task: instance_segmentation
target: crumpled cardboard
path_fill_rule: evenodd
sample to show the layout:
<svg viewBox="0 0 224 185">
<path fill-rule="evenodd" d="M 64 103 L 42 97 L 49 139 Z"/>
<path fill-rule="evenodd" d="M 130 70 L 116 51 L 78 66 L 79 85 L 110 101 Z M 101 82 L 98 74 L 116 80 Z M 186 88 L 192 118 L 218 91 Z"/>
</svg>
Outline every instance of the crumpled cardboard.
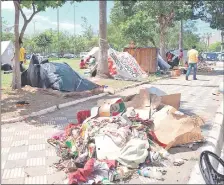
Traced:
<svg viewBox="0 0 224 185">
<path fill-rule="evenodd" d="M 159 141 L 167 145 L 165 149 L 167 150 L 172 147 L 183 144 L 186 144 L 194 142 L 203 140 L 204 138 L 201 131 L 200 127 L 203 123 L 203 120 L 198 117 L 194 117 L 188 116 L 177 110 L 171 106 L 165 106 L 165 107 L 153 115 L 154 121 L 154 132 L 156 135 Z"/>
<path fill-rule="evenodd" d="M 133 107 L 136 109 L 148 109 L 149 111 L 150 105 L 152 110 L 157 109 L 161 104 L 170 105 L 177 109 L 179 109 L 180 105 L 181 94 L 180 93 L 172 94 L 167 95 L 166 93 L 159 89 L 154 87 L 152 87 L 148 88 L 140 89 L 139 94 L 135 95 L 130 101 L 126 102 L 125 103 L 126 107 Z"/>
</svg>

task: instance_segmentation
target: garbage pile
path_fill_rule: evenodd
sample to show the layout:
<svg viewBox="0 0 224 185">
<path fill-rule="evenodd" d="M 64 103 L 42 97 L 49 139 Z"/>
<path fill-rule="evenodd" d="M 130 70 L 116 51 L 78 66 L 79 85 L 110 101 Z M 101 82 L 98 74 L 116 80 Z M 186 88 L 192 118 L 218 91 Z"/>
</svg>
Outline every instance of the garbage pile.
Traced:
<svg viewBox="0 0 224 185">
<path fill-rule="evenodd" d="M 201 123 L 199 119 L 185 115 L 177 110 L 180 103 L 180 94 L 173 94 L 169 95 L 158 89 L 153 87 L 149 88 L 141 89 L 139 93 L 134 96 L 128 97 L 124 100 L 120 98 L 107 99 L 98 101 L 97 105 L 90 110 L 84 110 L 77 113 L 78 124 L 71 123 L 66 126 L 64 130 L 57 133 L 48 139 L 48 143 L 55 147 L 57 154 L 62 159 L 54 166 L 60 170 L 64 170 L 68 175 L 68 184 L 111 184 L 131 177 L 136 172 L 142 176 L 148 177 L 159 180 L 163 180 L 163 178 L 166 173 L 166 169 L 155 167 L 162 164 L 164 160 L 170 160 L 168 150 L 170 148 L 179 145 L 203 140 L 200 128 Z M 173 161 L 173 165 L 181 165 L 184 161 Z"/>
<path fill-rule="evenodd" d="M 211 72 L 213 69 L 209 64 L 204 61 L 201 61 L 199 62 L 197 68 L 198 66 L 198 71 L 205 72 Z"/>
</svg>

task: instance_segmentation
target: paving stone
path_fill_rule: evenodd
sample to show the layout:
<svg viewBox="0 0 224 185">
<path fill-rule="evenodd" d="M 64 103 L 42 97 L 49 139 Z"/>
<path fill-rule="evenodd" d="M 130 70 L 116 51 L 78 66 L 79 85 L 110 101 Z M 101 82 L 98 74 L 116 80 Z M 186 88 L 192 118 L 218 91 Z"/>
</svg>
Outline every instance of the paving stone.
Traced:
<svg viewBox="0 0 224 185">
<path fill-rule="evenodd" d="M 64 184 L 64 180 L 65 180 L 67 176 L 66 175 L 63 171 L 59 172 L 54 173 L 56 174 L 47 175 L 47 183 L 50 184 Z"/>
<path fill-rule="evenodd" d="M 42 166 L 46 165 L 46 160 L 43 156 L 42 158 L 38 157 L 39 158 L 31 158 L 27 160 L 26 166 Z"/>
<path fill-rule="evenodd" d="M 2 180 L 2 184 L 24 184 L 24 182 L 25 178 L 17 178 L 15 179 L 4 179 Z"/>
<path fill-rule="evenodd" d="M 22 145 L 24 146 L 11 147 L 9 151 L 9 153 L 13 153 L 26 152 L 28 151 L 28 146 L 26 145 Z"/>
<path fill-rule="evenodd" d="M 28 177 L 42 176 L 47 174 L 47 166 L 30 166 L 32 167 L 26 167 L 24 170 L 27 178 Z"/>
<path fill-rule="evenodd" d="M 17 160 L 7 160 L 4 167 L 5 169 L 20 168 L 24 168 L 26 165 L 26 159 L 21 159 Z"/>
<path fill-rule="evenodd" d="M 39 139 L 29 139 L 28 144 L 29 145 L 34 145 L 41 144 L 45 144 L 47 139 L 46 140 L 46 136 L 43 137 L 45 138 Z"/>
<path fill-rule="evenodd" d="M 20 178 L 25 177 L 24 168 L 15 168 L 11 169 L 5 169 L 3 170 L 2 179 L 7 179 Z"/>
<path fill-rule="evenodd" d="M 29 145 L 28 150 L 29 151 L 38 151 L 45 150 L 45 146 L 47 145 L 43 144 L 37 144 L 35 145 Z"/>
<path fill-rule="evenodd" d="M 46 165 L 50 166 L 51 165 L 54 163 L 56 163 L 61 159 L 57 156 L 53 157 L 46 157 Z"/>
<path fill-rule="evenodd" d="M 30 177 L 26 177 L 25 179 L 25 183 L 23 184 L 47 184 L 47 177 L 45 174 L 44 176 L 40 176 Z"/>
</svg>

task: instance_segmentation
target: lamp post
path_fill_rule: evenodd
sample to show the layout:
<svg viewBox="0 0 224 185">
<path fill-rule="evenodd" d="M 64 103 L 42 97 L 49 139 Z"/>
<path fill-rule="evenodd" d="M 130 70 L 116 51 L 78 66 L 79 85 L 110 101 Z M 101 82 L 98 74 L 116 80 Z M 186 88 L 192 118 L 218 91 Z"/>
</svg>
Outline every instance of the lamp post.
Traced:
<svg viewBox="0 0 224 185">
<path fill-rule="evenodd" d="M 224 44 L 224 28 L 221 32 L 221 42 L 222 40 L 221 47 L 221 60 L 224 61 L 224 58 L 223 60 L 224 56 L 223 58 L 222 56 Z"/>
</svg>

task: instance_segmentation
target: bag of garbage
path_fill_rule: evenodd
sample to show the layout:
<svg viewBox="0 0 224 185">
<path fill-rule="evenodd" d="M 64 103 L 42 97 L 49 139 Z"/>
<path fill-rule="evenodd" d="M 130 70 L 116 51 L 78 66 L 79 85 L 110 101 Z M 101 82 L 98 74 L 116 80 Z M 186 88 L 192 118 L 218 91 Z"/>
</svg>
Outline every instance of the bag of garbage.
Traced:
<svg viewBox="0 0 224 185">
<path fill-rule="evenodd" d="M 148 152 L 149 144 L 147 140 L 143 140 L 135 138 L 136 139 L 131 139 L 122 149 L 120 153 L 120 155 L 117 160 L 120 163 L 125 166 L 129 168 L 138 168 L 140 163 L 143 163 L 147 157 L 148 156 Z"/>
</svg>

